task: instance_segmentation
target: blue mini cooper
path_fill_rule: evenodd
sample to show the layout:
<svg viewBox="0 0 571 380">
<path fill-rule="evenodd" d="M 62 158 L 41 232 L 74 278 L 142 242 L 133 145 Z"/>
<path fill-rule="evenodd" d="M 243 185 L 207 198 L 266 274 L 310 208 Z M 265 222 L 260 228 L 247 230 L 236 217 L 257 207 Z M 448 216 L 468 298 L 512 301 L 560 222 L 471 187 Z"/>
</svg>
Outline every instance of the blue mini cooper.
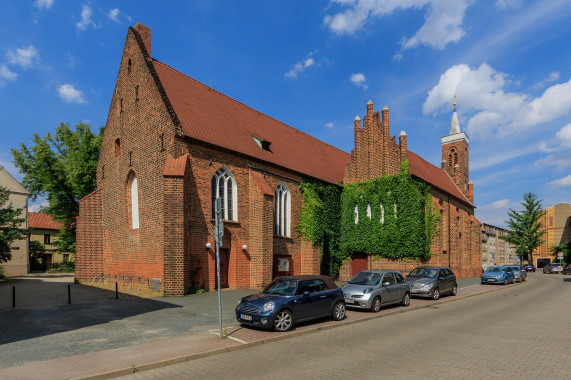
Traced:
<svg viewBox="0 0 571 380">
<path fill-rule="evenodd" d="M 260 293 L 244 297 L 239 302 L 235 310 L 237 321 L 244 325 L 273 329 L 280 332 L 289 331 L 295 323 L 326 317 L 330 317 L 335 320 L 341 320 L 345 318 L 346 312 L 343 291 L 327 276 L 300 275 L 277 278 Z"/>
</svg>

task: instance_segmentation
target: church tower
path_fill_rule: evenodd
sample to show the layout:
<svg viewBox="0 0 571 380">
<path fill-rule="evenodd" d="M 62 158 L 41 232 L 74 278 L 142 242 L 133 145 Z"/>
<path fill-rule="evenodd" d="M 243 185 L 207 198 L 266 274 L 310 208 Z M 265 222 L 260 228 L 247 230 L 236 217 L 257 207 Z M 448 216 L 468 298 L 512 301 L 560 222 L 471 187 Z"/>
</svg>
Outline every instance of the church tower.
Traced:
<svg viewBox="0 0 571 380">
<path fill-rule="evenodd" d="M 454 96 L 453 111 L 449 135 L 441 138 L 442 148 L 442 167 L 450 176 L 458 187 L 473 204 L 473 183 L 469 181 L 469 138 L 465 133 L 460 131 L 460 127 L 456 110 L 456 96 Z"/>
</svg>

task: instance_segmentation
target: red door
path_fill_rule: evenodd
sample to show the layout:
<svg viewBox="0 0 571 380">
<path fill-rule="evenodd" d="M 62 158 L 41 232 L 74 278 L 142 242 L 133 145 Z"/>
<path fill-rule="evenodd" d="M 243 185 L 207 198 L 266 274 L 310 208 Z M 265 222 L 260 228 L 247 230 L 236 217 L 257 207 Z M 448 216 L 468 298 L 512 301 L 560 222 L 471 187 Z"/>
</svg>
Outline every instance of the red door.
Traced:
<svg viewBox="0 0 571 380">
<path fill-rule="evenodd" d="M 219 252 L 220 262 L 220 280 L 221 288 L 228 288 L 229 286 L 228 279 L 229 257 L 230 259 L 229 249 L 226 249 L 220 248 Z M 217 279 L 216 281 L 216 290 L 218 286 L 218 284 Z"/>
<path fill-rule="evenodd" d="M 354 275 L 360 272 L 361 271 L 369 269 L 368 266 L 368 257 L 366 254 L 360 253 L 356 253 L 352 255 L 352 275 Z"/>
</svg>

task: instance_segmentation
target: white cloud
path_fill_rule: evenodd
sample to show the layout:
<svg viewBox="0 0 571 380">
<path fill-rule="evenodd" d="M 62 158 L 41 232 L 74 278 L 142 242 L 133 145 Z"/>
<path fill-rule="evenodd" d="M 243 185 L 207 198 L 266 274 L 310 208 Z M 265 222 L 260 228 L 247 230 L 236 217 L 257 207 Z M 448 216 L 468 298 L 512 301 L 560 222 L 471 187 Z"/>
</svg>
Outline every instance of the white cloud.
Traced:
<svg viewBox="0 0 571 380">
<path fill-rule="evenodd" d="M 504 10 L 511 9 L 516 9 L 520 7 L 523 1 L 524 0 L 497 0 L 495 4 L 497 8 Z"/>
<path fill-rule="evenodd" d="M 118 17 L 120 10 L 116 8 L 113 9 L 108 12 L 108 17 L 112 20 L 116 22 L 119 22 Z"/>
<path fill-rule="evenodd" d="M 327 123 L 324 125 L 328 128 L 333 128 L 334 126 L 335 125 L 331 122 Z"/>
<path fill-rule="evenodd" d="M 558 72 L 551 72 L 547 77 L 543 78 L 543 80 L 537 83 L 534 87 L 535 89 L 539 89 L 544 87 L 550 83 L 552 83 L 556 81 L 560 78 L 560 73 Z"/>
<path fill-rule="evenodd" d="M 489 224 L 501 227 L 505 226 L 505 221 L 507 218 L 507 213 L 509 208 L 517 208 L 517 203 L 512 202 L 508 199 L 502 199 L 493 202 L 489 204 L 478 206 L 475 211 L 476 213 L 476 217 L 483 223 Z"/>
<path fill-rule="evenodd" d="M 311 57 L 308 58 L 295 64 L 289 71 L 284 74 L 285 77 L 293 78 L 297 78 L 299 74 L 309 67 L 313 66 L 315 63 L 314 59 Z"/>
<path fill-rule="evenodd" d="M 565 177 L 549 182 L 548 185 L 555 186 L 571 186 L 571 174 L 570 174 Z"/>
<path fill-rule="evenodd" d="M 68 102 L 72 102 L 80 104 L 82 103 L 86 103 L 83 92 L 74 88 L 73 85 L 67 84 L 63 84 L 58 89 L 58 94 L 64 101 Z"/>
<path fill-rule="evenodd" d="M 560 129 L 556 134 L 558 141 L 560 141 L 561 145 L 565 147 L 571 147 L 571 123 L 570 123 Z"/>
<path fill-rule="evenodd" d="M 534 166 L 539 166 L 544 168 L 549 166 L 553 166 L 557 170 L 563 170 L 568 167 L 571 167 L 571 161 L 569 158 L 571 154 L 568 149 L 565 151 L 560 151 L 542 158 L 534 162 Z"/>
<path fill-rule="evenodd" d="M 411 38 L 403 38 L 402 48 L 407 49 L 423 44 L 442 50 L 448 43 L 459 41 L 465 35 L 462 24 L 465 11 L 472 0 L 383 0 L 379 1 L 363 0 L 332 0 L 332 2 L 348 8 L 342 12 L 332 15 L 328 15 L 324 18 L 324 22 L 335 34 L 352 34 L 363 28 L 370 19 L 379 18 L 398 10 L 413 9 L 426 9 L 424 23 Z"/>
<path fill-rule="evenodd" d="M 28 210 L 28 212 L 41 212 L 43 208 L 49 207 L 50 204 L 48 200 L 43 200 L 43 201 L 33 204 L 29 205 Z"/>
<path fill-rule="evenodd" d="M 31 45 L 26 47 L 18 48 L 15 51 L 10 49 L 7 53 L 8 63 L 19 66 L 25 69 L 32 67 L 34 62 L 39 58 L 38 52 L 34 46 Z"/>
<path fill-rule="evenodd" d="M 16 80 L 17 76 L 17 74 L 9 70 L 4 64 L 0 64 L 0 87 L 4 86 L 6 81 L 12 81 Z"/>
<path fill-rule="evenodd" d="M 361 88 L 366 89 L 368 88 L 368 85 L 366 83 L 366 79 L 364 74 L 360 73 L 356 73 L 351 75 L 350 80 L 352 83 L 359 87 L 363 87 Z"/>
<path fill-rule="evenodd" d="M 42 8 L 49 9 L 50 9 L 53 4 L 53 0 L 36 0 L 34 4 L 37 8 L 42 9 Z"/>
<path fill-rule="evenodd" d="M 81 21 L 77 22 L 76 25 L 80 30 L 85 30 L 90 25 L 94 27 L 95 29 L 96 25 L 92 20 L 91 18 L 92 16 L 92 12 L 91 8 L 87 5 L 83 5 L 82 8 L 81 17 Z"/>
<path fill-rule="evenodd" d="M 473 137 L 486 138 L 496 134 L 505 137 L 514 133 L 524 131 L 540 124 L 548 122 L 568 113 L 571 108 L 571 80 L 565 83 L 553 85 L 545 90 L 541 96 L 534 98 L 524 93 L 506 92 L 506 87 L 510 84 L 509 75 L 497 71 L 484 62 L 478 68 L 474 69 L 464 64 L 455 65 L 448 69 L 440 78 L 439 83 L 430 90 L 423 106 L 423 114 L 436 114 L 445 110 L 449 110 L 450 102 L 454 94 L 458 94 L 458 103 L 468 117 L 465 130 Z"/>
</svg>

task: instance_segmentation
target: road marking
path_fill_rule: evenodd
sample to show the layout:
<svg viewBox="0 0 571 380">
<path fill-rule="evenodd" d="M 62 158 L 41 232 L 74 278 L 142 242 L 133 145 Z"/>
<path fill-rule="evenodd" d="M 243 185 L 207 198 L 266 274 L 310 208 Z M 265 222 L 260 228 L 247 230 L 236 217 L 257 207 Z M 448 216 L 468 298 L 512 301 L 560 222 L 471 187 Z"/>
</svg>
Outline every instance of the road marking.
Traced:
<svg viewBox="0 0 571 380">
<path fill-rule="evenodd" d="M 226 338 L 228 338 L 238 342 L 242 344 L 249 344 L 249 342 L 243 340 L 232 336 L 228 334 L 227 336 L 226 334 Z M 212 329 L 214 330 L 209 330 L 209 333 L 219 336 L 219 329 Z M 234 328 L 234 326 L 231 326 L 227 328 L 230 329 Z"/>
</svg>

